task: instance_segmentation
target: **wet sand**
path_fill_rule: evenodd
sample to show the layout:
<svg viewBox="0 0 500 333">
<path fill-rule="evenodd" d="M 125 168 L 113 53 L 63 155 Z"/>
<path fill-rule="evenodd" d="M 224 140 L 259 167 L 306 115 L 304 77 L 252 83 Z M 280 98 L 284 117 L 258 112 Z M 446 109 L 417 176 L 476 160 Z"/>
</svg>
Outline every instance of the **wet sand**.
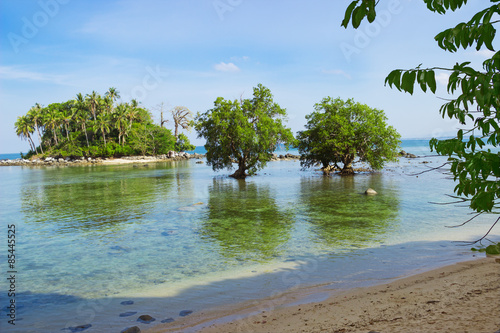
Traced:
<svg viewBox="0 0 500 333">
<path fill-rule="evenodd" d="M 293 298 L 288 295 L 252 303 L 236 305 L 193 314 L 173 323 L 161 324 L 143 332 L 201 332 L 205 333 L 226 332 L 329 332 L 381 332 L 464 332 L 476 333 L 485 332 L 492 333 L 500 330 L 500 259 L 484 258 L 451 265 L 416 275 L 396 280 L 387 284 L 341 291 L 336 291 L 323 301 L 308 303 L 306 297 L 314 295 L 315 289 L 291 291 L 296 294 Z M 295 299 L 294 304 L 280 302 L 280 298 L 288 300 Z"/>
</svg>

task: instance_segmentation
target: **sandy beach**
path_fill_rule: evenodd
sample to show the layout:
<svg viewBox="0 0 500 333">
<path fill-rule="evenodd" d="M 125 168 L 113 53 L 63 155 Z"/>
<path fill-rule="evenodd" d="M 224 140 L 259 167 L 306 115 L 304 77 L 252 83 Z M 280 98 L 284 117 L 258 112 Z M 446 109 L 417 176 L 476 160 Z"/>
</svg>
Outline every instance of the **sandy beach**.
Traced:
<svg viewBox="0 0 500 333">
<path fill-rule="evenodd" d="M 336 292 L 321 302 L 307 303 L 307 298 L 302 298 L 313 292 L 294 291 L 300 295 L 284 297 L 288 300 L 296 298 L 295 304 L 280 304 L 279 298 L 264 300 L 258 304 L 246 304 L 194 314 L 174 323 L 158 325 L 146 331 L 151 333 L 166 332 L 201 332 L 205 333 L 226 332 L 338 332 L 452 332 L 487 333 L 500 332 L 500 258 L 484 258 L 476 260 L 464 262 L 393 281 L 387 284 Z M 262 310 L 266 304 L 273 304 L 270 309 Z"/>
</svg>

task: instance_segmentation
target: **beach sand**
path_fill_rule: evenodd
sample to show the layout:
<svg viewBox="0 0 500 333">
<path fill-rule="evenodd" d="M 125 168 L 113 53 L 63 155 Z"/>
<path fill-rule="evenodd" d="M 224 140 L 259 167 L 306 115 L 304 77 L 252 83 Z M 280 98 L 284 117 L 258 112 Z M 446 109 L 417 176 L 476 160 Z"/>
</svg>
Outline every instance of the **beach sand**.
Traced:
<svg viewBox="0 0 500 333">
<path fill-rule="evenodd" d="M 491 333 L 500 331 L 500 259 L 488 258 L 475 260 L 464 262 L 393 281 L 387 284 L 336 292 L 323 301 L 312 303 L 280 304 L 279 299 L 261 300 L 260 305 L 234 305 L 226 308 L 197 313 L 170 324 L 161 324 L 143 332 L 201 332 L 205 333 L 238 332 L 296 332 L 365 332 L 450 332 Z M 273 304 L 270 309 L 262 312 L 263 304 Z M 304 293 L 303 289 L 294 293 Z M 293 299 L 289 296 L 281 298 Z"/>
</svg>

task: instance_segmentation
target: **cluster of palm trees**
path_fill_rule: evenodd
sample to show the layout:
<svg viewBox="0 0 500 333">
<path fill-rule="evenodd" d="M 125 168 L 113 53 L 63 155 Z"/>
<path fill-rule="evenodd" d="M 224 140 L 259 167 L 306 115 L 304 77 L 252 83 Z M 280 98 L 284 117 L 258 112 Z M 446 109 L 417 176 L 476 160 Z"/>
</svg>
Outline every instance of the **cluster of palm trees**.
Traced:
<svg viewBox="0 0 500 333">
<path fill-rule="evenodd" d="M 44 148 L 56 147 L 63 141 L 71 142 L 76 141 L 82 142 L 88 147 L 97 140 L 102 140 L 105 147 L 109 139 L 117 140 L 119 145 L 124 145 L 131 130 L 134 122 L 145 123 L 152 123 L 150 112 L 140 107 L 138 101 L 133 99 L 130 103 L 114 103 L 120 96 L 116 88 L 111 87 L 103 96 L 94 91 L 84 96 L 80 93 L 72 100 L 62 103 L 53 103 L 44 108 L 38 103 L 29 110 L 26 115 L 19 117 L 15 123 L 16 134 L 29 142 L 31 150 L 36 154 L 44 152 Z M 41 145 L 37 147 L 33 139 L 35 132 Z"/>
</svg>

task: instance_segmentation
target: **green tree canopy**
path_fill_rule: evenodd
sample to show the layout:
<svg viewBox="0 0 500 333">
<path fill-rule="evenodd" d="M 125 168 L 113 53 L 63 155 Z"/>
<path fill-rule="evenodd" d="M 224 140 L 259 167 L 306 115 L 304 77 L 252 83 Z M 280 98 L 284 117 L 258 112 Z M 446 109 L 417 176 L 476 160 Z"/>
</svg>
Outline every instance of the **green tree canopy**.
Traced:
<svg viewBox="0 0 500 333">
<path fill-rule="evenodd" d="M 230 176 L 243 179 L 249 175 L 253 175 L 258 170 L 264 167 L 271 158 L 273 152 L 279 143 L 283 143 L 287 149 L 294 143 L 292 131 L 284 126 L 283 121 L 286 116 L 286 111 L 273 101 L 273 97 L 269 89 L 260 84 L 253 91 L 253 98 L 239 101 L 229 101 L 219 96 L 214 103 L 214 108 L 209 110 L 202 114 L 197 114 L 195 121 L 195 127 L 199 138 L 203 137 L 207 140 L 205 145 L 207 162 L 215 170 L 226 169 L 232 169 L 234 163 L 238 163 L 238 169 Z"/>
<path fill-rule="evenodd" d="M 454 178 L 458 182 L 454 190 L 460 199 L 469 201 L 471 208 L 477 212 L 498 212 L 500 195 L 500 152 L 495 152 L 484 146 L 488 144 L 497 148 L 500 144 L 500 53 L 493 47 L 496 34 L 495 25 L 499 24 L 498 16 L 500 12 L 500 0 L 490 0 L 490 5 L 483 1 L 485 8 L 473 15 L 469 21 L 460 23 L 439 33 L 435 37 L 439 47 L 448 52 L 455 52 L 459 49 L 473 47 L 477 50 L 484 48 L 492 51 L 492 57 L 484 61 L 481 68 L 473 68 L 470 62 L 458 63 L 451 67 L 435 67 L 423 68 L 419 66 L 410 70 L 395 69 L 387 77 L 385 82 L 401 91 L 413 94 L 415 82 L 425 92 L 429 89 L 432 93 L 436 92 L 435 71 L 450 73 L 447 88 L 449 94 L 454 94 L 449 101 L 442 105 L 440 112 L 442 116 L 456 119 L 465 127 L 458 130 L 455 138 L 447 140 L 431 139 L 430 146 L 440 154 L 447 156 Z M 347 28 L 350 21 L 355 29 L 366 16 L 371 23 L 375 18 L 377 0 L 357 0 L 351 2 L 346 11 L 342 25 Z M 455 10 L 467 5 L 468 0 L 423 0 L 430 11 L 442 14 Z"/>
<path fill-rule="evenodd" d="M 177 140 L 175 144 L 175 150 L 179 152 L 186 151 L 190 151 L 195 150 L 196 146 L 192 145 L 186 135 L 182 133 L 181 133 L 179 134 L 178 135 Z"/>
<path fill-rule="evenodd" d="M 30 157 L 39 151 L 45 156 L 72 156 L 76 157 L 85 156 L 118 156 L 140 154 L 156 155 L 161 154 L 166 154 L 175 148 L 176 140 L 171 131 L 154 124 L 150 111 L 140 106 L 136 99 L 128 103 L 119 103 L 115 105 L 114 101 L 119 97 L 119 93 L 113 86 L 103 97 L 95 91 L 85 97 L 80 93 L 76 95 L 75 99 L 60 103 L 51 103 L 46 108 L 38 104 L 31 108 L 25 116 L 19 117 L 15 124 L 16 133 L 22 138 L 26 138 L 30 142 L 31 151 L 25 156 Z M 185 148 L 191 146 L 187 137 L 183 136 L 180 145 Z M 41 146 L 36 147 L 32 136 L 36 130 Z"/>
<path fill-rule="evenodd" d="M 316 104 L 314 112 L 306 116 L 307 121 L 306 130 L 298 132 L 298 148 L 301 155 L 301 165 L 308 168 L 319 163 L 326 172 L 331 166 L 338 168 L 337 162 L 343 164 L 341 175 L 354 174 L 352 164 L 357 156 L 360 161 L 369 163 L 370 167 L 374 169 L 381 169 L 385 162 L 397 160 L 400 136 L 394 128 L 387 125 L 383 111 L 355 102 L 351 99 L 344 101 L 339 98 L 326 97 L 321 102 Z"/>
</svg>

